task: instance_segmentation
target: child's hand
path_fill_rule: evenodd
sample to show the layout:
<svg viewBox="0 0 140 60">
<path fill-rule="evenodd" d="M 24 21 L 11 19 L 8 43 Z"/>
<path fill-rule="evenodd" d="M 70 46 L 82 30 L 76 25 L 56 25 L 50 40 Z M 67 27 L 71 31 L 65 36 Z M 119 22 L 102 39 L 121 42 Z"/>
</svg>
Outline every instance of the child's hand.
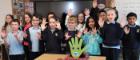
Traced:
<svg viewBox="0 0 140 60">
<path fill-rule="evenodd" d="M 27 36 L 26 32 L 23 32 L 23 37 L 26 38 L 27 38 L 28 34 Z"/>
<path fill-rule="evenodd" d="M 88 32 L 88 29 L 86 27 L 83 31 L 84 34 Z"/>
<path fill-rule="evenodd" d="M 43 18 L 41 25 L 41 28 L 43 32 L 47 26 L 45 25 L 49 22 L 46 22 L 46 18 Z"/>
<path fill-rule="evenodd" d="M 92 29 L 92 33 L 95 34 L 97 33 L 97 31 L 96 27 Z"/>
<path fill-rule="evenodd" d="M 129 34 L 130 32 L 130 28 L 126 27 L 124 29 L 125 34 Z"/>
<path fill-rule="evenodd" d="M 18 40 L 19 40 L 19 38 L 17 34 L 18 33 L 13 33 L 14 37 Z"/>
<path fill-rule="evenodd" d="M 115 0 L 111 0 L 111 6 L 110 7 L 112 8 L 117 7 L 115 6 L 116 4 Z"/>
<path fill-rule="evenodd" d="M 93 4 L 92 2 L 93 6 L 93 8 L 96 8 L 98 4 L 97 1 L 98 0 L 93 0 Z"/>
<path fill-rule="evenodd" d="M 67 11 L 67 15 L 70 16 L 72 15 L 72 9 L 70 9 Z"/>
<path fill-rule="evenodd" d="M 68 33 L 69 32 L 65 33 L 65 40 L 68 40 L 71 36 L 70 37 Z"/>
<path fill-rule="evenodd" d="M 40 24 L 45 25 L 49 22 L 46 22 L 46 18 L 43 18 L 42 23 Z"/>
<path fill-rule="evenodd" d="M 99 19 L 98 23 L 100 27 L 103 27 L 104 23 L 103 19 L 100 17 L 99 18 Z"/>
<path fill-rule="evenodd" d="M 82 35 L 82 32 L 78 32 L 77 36 L 79 39 Z"/>
<path fill-rule="evenodd" d="M 3 29 L 0 33 L 1 33 L 1 37 L 4 38 L 6 38 L 7 34 L 8 33 L 4 30 Z"/>
<path fill-rule="evenodd" d="M 41 33 L 39 32 L 37 32 L 37 37 L 40 41 L 41 37 Z"/>
<path fill-rule="evenodd" d="M 59 21 L 57 21 L 56 24 L 56 28 L 60 30 L 61 30 L 61 26 Z"/>
</svg>

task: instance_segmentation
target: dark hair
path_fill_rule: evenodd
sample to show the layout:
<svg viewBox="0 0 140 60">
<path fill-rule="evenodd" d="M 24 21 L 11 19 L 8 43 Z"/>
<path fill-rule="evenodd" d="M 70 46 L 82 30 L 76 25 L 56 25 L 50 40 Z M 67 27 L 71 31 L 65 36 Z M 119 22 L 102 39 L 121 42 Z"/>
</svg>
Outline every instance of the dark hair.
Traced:
<svg viewBox="0 0 140 60">
<path fill-rule="evenodd" d="M 59 21 L 58 20 L 56 17 L 52 17 L 49 19 L 55 19 L 55 21 Z M 49 20 L 48 21 L 49 23 Z"/>
<path fill-rule="evenodd" d="M 40 19 L 40 16 L 36 14 L 35 13 L 32 17 L 32 21 L 34 16 L 35 17 L 39 19 Z"/>
<path fill-rule="evenodd" d="M 31 19 L 32 17 L 33 16 L 29 13 L 25 13 L 25 15 L 28 15 Z"/>
<path fill-rule="evenodd" d="M 15 19 L 11 22 L 17 22 L 20 26 L 20 21 L 17 19 Z"/>
<path fill-rule="evenodd" d="M 88 31 L 92 29 L 89 27 L 89 20 L 92 19 L 93 19 L 95 24 L 94 25 L 97 29 L 97 23 L 96 23 L 94 18 L 92 17 L 88 17 L 86 23 L 86 27 L 88 30 Z"/>
<path fill-rule="evenodd" d="M 82 24 L 84 24 L 85 23 L 85 14 L 83 12 L 81 12 L 77 15 L 77 19 L 78 19 L 78 17 L 80 14 L 83 14 L 83 18 L 84 18 L 84 20 L 83 21 Z M 78 21 L 78 20 L 77 20 Z M 79 23 L 79 22 L 78 23 Z"/>
<path fill-rule="evenodd" d="M 48 20 L 48 16 L 51 14 L 55 15 L 53 17 L 57 18 L 56 17 L 56 16 L 54 12 L 50 12 L 47 14 L 47 18 Z"/>
<path fill-rule="evenodd" d="M 98 14 L 102 13 L 102 12 L 106 13 L 107 12 L 103 9 L 101 10 L 100 10 Z"/>
<path fill-rule="evenodd" d="M 6 28 L 8 24 L 5 20 L 5 23 L 3 27 L 3 28 L 7 29 Z M 13 15 L 9 14 L 7 16 L 6 14 L 6 18 L 8 16 L 10 16 L 12 20 L 14 19 Z M 11 20 L 11 22 L 12 22 L 12 21 Z"/>
<path fill-rule="evenodd" d="M 128 19 L 128 18 L 134 16 L 137 20 L 137 14 L 133 12 L 131 12 L 127 14 L 127 21 Z"/>
<path fill-rule="evenodd" d="M 25 13 L 25 15 L 28 15 L 31 20 L 30 21 L 31 24 L 32 16 L 30 13 Z M 23 25 L 27 24 L 26 23 L 25 20 L 25 16 L 24 18 Z"/>
</svg>

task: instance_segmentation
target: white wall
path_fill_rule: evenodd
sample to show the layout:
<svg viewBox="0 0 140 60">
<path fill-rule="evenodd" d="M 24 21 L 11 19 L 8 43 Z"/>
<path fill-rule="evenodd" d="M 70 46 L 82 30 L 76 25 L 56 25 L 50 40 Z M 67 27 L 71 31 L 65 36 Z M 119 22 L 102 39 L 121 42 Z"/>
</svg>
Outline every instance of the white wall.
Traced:
<svg viewBox="0 0 140 60">
<path fill-rule="evenodd" d="M 130 12 L 135 12 L 138 16 L 137 22 L 136 23 L 140 25 L 140 0 L 116 0 L 116 5 L 117 9 L 119 12 L 119 20 L 127 20 L 126 19 L 126 15 Z M 123 21 L 123 22 L 124 22 L 125 21 Z"/>
<path fill-rule="evenodd" d="M 8 14 L 12 14 L 12 0 L 0 0 L 0 30 L 3 25 L 5 21 L 5 16 Z"/>
</svg>

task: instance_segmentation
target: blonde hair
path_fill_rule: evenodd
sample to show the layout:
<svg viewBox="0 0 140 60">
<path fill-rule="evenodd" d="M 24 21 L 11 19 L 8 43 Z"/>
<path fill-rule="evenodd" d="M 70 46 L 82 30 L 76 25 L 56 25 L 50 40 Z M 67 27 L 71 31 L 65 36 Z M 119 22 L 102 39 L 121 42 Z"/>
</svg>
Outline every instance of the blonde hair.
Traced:
<svg viewBox="0 0 140 60">
<path fill-rule="evenodd" d="M 75 16 L 71 16 L 68 18 L 68 22 L 70 21 L 74 21 L 77 25 L 77 17 Z"/>
</svg>

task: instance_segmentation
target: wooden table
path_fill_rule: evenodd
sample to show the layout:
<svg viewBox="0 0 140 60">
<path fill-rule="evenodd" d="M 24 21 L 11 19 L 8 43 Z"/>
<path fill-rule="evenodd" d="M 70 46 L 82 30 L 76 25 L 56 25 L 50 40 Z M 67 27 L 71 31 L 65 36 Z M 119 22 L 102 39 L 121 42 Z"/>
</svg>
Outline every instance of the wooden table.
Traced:
<svg viewBox="0 0 140 60">
<path fill-rule="evenodd" d="M 53 60 L 66 59 L 64 58 L 68 55 L 62 54 L 44 54 L 39 57 L 34 60 Z M 90 55 L 89 60 L 105 60 L 105 57 L 101 56 L 91 56 Z"/>
</svg>

